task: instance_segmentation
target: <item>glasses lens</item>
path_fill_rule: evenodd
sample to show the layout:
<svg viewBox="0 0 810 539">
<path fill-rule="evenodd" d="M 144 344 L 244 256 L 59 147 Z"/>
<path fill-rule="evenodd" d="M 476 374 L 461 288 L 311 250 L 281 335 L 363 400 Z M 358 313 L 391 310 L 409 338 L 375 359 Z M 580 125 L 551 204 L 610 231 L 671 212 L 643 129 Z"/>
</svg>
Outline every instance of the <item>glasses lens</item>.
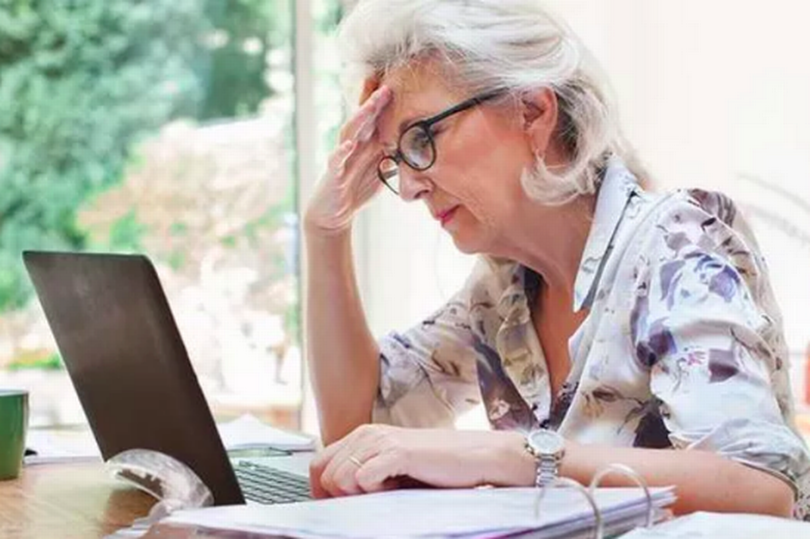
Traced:
<svg viewBox="0 0 810 539">
<path fill-rule="evenodd" d="M 434 147 L 432 139 L 426 127 L 415 125 L 404 132 L 400 141 L 400 147 L 404 158 L 409 165 L 418 170 L 424 170 L 430 167 L 434 161 Z"/>
<path fill-rule="evenodd" d="M 391 190 L 398 194 L 399 192 L 399 167 L 395 160 L 391 157 L 384 157 L 380 163 L 378 169 L 378 173 L 381 180 Z"/>
</svg>

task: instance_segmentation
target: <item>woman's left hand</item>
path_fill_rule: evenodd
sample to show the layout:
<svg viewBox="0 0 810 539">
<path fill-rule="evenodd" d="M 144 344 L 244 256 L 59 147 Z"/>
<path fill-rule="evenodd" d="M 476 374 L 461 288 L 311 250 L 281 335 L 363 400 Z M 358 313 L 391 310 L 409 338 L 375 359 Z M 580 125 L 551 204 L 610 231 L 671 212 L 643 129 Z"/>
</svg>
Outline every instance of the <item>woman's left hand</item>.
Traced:
<svg viewBox="0 0 810 539">
<path fill-rule="evenodd" d="M 383 425 L 362 425 L 342 439 L 326 448 L 314 458 L 310 466 L 310 479 L 313 495 L 318 498 L 376 492 L 400 487 L 410 481 L 443 488 L 462 488 L 490 484 L 501 486 L 531 484 L 533 477 L 534 461 L 523 448 L 523 435 L 513 432 L 471 431 L 402 428 Z"/>
</svg>

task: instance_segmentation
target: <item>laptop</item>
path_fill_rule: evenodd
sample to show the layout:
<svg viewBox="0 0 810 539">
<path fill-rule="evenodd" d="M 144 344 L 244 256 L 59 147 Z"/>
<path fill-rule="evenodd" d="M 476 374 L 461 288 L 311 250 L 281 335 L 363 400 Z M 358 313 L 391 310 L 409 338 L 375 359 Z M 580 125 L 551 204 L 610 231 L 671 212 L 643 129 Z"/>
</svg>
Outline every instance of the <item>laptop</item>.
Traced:
<svg viewBox="0 0 810 539">
<path fill-rule="evenodd" d="M 145 255 L 72 253 L 25 251 L 23 258 L 70 377 L 105 462 L 122 451 L 136 448 L 156 450 L 175 458 L 189 466 L 210 489 L 216 505 L 244 504 L 246 500 L 262 503 L 281 503 L 305 500 L 310 498 L 306 466 L 272 466 L 273 461 L 281 464 L 283 459 L 229 459 L 191 364 L 154 266 Z"/>
</svg>

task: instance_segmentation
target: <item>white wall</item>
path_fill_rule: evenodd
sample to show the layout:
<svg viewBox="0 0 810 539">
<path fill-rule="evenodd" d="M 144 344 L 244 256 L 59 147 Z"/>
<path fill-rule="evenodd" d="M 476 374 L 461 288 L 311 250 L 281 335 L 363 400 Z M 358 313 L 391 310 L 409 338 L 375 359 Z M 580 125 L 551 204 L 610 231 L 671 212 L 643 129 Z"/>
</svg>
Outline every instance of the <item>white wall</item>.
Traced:
<svg viewBox="0 0 810 539">
<path fill-rule="evenodd" d="M 740 202 L 783 216 L 810 236 L 810 214 L 795 201 L 810 203 L 810 32 L 806 26 L 810 10 L 804 2 L 777 0 L 766 2 L 716 2 L 692 0 L 558 0 L 549 3 L 583 39 L 605 68 L 616 90 L 625 131 L 656 178 L 659 187 L 688 186 L 725 190 Z M 367 311 L 373 331 L 378 334 L 410 325 L 445 301 L 462 282 L 471 264 L 470 259 L 454 253 L 452 243 L 419 205 L 407 205 L 384 193 L 363 215 L 358 232 L 358 263 Z M 774 287 L 784 311 L 789 344 L 800 352 L 810 340 L 810 244 L 792 239 L 772 224 L 752 213 L 751 221 L 770 262 Z M 778 196 L 740 177 L 751 174 L 790 192 L 790 197 Z"/>
</svg>

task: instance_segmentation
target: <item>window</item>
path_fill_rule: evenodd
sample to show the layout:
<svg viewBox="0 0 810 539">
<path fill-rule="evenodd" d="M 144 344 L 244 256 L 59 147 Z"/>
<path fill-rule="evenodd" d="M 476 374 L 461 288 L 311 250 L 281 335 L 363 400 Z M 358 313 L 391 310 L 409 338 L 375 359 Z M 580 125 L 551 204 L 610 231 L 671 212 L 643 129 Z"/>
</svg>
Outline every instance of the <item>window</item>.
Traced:
<svg viewBox="0 0 810 539">
<path fill-rule="evenodd" d="M 0 215 L 0 387 L 23 387 L 31 390 L 31 425 L 71 425 L 86 421 L 19 258 L 22 249 L 58 249 L 147 253 L 155 263 L 201 385 L 216 416 L 222 419 L 250 412 L 281 426 L 298 428 L 302 388 L 298 255 L 298 193 L 295 126 L 296 104 L 294 25 L 296 4 L 291 0 L 198 0 L 193 2 L 104 0 L 62 4 L 49 10 L 37 9 L 35 1 L 24 1 L 0 8 L 0 184 L 4 192 Z M 339 88 L 331 84 L 328 64 L 317 72 L 319 134 L 340 118 L 333 106 Z M 340 17 L 339 0 L 313 0 L 309 41 L 319 44 Z"/>
</svg>

